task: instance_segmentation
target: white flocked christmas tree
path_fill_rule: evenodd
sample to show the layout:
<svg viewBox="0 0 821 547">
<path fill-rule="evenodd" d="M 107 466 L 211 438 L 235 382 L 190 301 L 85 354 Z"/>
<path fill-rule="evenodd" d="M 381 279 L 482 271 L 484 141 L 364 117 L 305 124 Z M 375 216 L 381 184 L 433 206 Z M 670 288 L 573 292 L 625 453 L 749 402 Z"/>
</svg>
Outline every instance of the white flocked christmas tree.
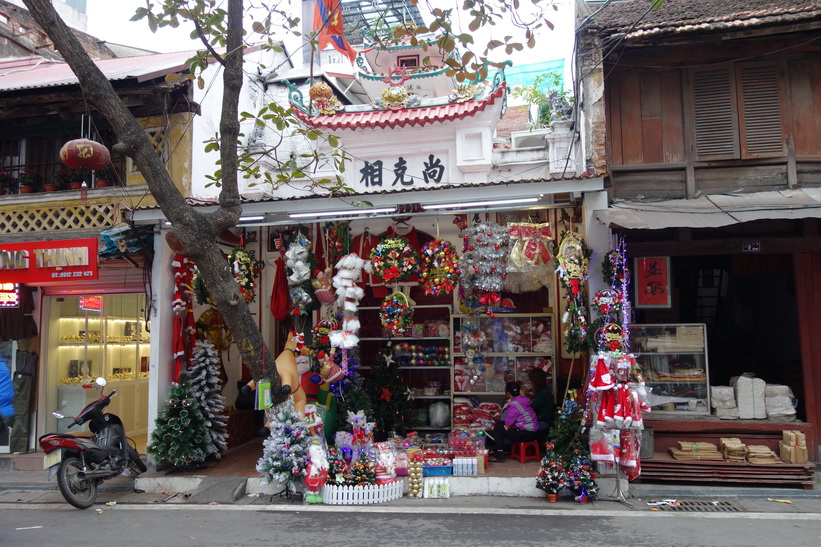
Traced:
<svg viewBox="0 0 821 547">
<path fill-rule="evenodd" d="M 209 430 L 210 438 L 208 449 L 208 456 L 212 455 L 218 459 L 227 451 L 227 418 L 223 413 L 225 406 L 225 399 L 220 393 L 222 388 L 219 370 L 217 366 L 219 358 L 213 345 L 206 341 L 199 341 L 196 345 L 188 373 L 192 394 L 198 403 Z"/>
<path fill-rule="evenodd" d="M 308 452 L 311 442 L 311 438 L 302 414 L 294 410 L 293 403 L 290 398 L 283 403 L 273 409 L 270 431 L 270 435 L 263 443 L 263 455 L 258 462 L 256 468 L 263 476 L 262 483 L 266 484 L 270 483 L 283 484 L 289 493 L 294 493 L 307 465 L 309 459 Z"/>
</svg>

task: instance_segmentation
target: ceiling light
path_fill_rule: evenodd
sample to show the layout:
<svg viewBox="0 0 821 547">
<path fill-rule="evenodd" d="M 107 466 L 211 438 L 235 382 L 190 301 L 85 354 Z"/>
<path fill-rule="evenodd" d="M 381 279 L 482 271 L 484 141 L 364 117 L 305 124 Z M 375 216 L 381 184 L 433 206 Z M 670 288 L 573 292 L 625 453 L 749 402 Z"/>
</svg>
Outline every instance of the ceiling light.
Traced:
<svg viewBox="0 0 821 547">
<path fill-rule="evenodd" d="M 255 216 L 246 216 L 242 217 L 242 215 L 239 219 L 239 222 L 247 222 L 264 220 L 266 216 L 262 215 L 259 215 Z"/>
<path fill-rule="evenodd" d="M 529 198 L 523 198 L 499 200 L 480 201 L 470 202 L 447 203 L 441 204 L 422 205 L 422 208 L 426 210 L 431 209 L 464 209 L 482 207 L 500 206 L 524 203 L 534 203 L 539 201 L 539 197 L 533 197 Z"/>
<path fill-rule="evenodd" d="M 393 213 L 396 211 L 396 207 L 390 207 L 388 208 L 354 209 L 331 211 L 296 213 L 289 214 L 289 218 L 307 218 L 333 216 L 364 216 L 382 214 Z"/>
</svg>

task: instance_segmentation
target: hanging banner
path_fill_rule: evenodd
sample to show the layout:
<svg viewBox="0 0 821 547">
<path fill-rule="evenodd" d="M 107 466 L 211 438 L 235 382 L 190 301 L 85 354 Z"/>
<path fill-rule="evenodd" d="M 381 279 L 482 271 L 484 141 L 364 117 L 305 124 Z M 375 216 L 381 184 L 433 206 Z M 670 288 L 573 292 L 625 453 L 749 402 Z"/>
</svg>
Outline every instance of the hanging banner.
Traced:
<svg viewBox="0 0 821 547">
<path fill-rule="evenodd" d="M 36 284 L 45 282 L 91 280 L 98 280 L 98 240 L 93 238 L 53 241 L 12 243 L 0 243 L 0 283 L 17 283 Z"/>
<path fill-rule="evenodd" d="M 636 308 L 671 308 L 670 285 L 670 257 L 640 257 L 635 259 L 635 282 Z"/>
</svg>

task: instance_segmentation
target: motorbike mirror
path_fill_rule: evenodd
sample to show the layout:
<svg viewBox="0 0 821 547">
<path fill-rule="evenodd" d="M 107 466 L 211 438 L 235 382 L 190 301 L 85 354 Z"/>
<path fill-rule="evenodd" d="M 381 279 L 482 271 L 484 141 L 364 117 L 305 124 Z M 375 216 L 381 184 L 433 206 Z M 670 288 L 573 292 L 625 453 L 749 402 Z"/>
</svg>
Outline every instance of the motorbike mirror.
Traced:
<svg viewBox="0 0 821 547">
<path fill-rule="evenodd" d="M 108 384 L 107 383 L 106 379 L 102 377 L 97 377 L 95 383 L 96 381 L 96 384 L 102 387 L 104 387 Z"/>
<path fill-rule="evenodd" d="M 60 411 L 58 410 L 56 410 L 52 412 L 52 414 L 53 416 L 58 419 L 62 419 L 64 418 L 64 414 Z"/>
</svg>

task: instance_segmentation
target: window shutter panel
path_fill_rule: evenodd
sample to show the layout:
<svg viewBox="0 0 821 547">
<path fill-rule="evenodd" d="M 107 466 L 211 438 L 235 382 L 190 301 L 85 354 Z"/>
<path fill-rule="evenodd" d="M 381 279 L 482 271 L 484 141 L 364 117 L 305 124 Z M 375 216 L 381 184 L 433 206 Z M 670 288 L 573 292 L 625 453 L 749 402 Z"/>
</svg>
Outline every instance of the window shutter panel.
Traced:
<svg viewBox="0 0 821 547">
<path fill-rule="evenodd" d="M 696 154 L 699 160 L 716 159 L 732 159 L 738 157 L 737 123 L 734 90 L 730 68 L 693 72 L 693 94 Z"/>
<path fill-rule="evenodd" d="M 740 127 L 742 158 L 778 157 L 786 155 L 785 144 L 782 131 L 781 100 L 779 91 L 778 72 L 776 66 L 749 66 L 740 68 L 741 96 L 741 123 Z"/>
</svg>

